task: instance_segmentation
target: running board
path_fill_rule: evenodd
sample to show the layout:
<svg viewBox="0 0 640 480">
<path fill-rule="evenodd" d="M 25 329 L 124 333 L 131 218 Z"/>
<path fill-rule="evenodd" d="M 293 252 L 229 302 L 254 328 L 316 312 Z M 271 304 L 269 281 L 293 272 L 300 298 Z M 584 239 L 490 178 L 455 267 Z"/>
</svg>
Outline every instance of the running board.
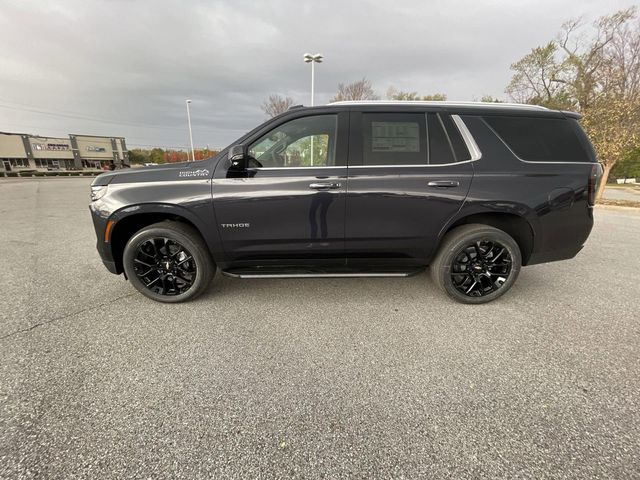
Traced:
<svg viewBox="0 0 640 480">
<path fill-rule="evenodd" d="M 340 278 L 381 277 L 408 277 L 424 271 L 424 268 L 412 268 L 409 270 L 401 268 L 380 268 L 372 267 L 359 270 L 345 268 L 327 269 L 316 268 L 294 267 L 275 268 L 273 267 L 256 267 L 252 268 L 236 268 L 229 270 L 223 270 L 222 274 L 228 277 L 239 278 Z"/>
<path fill-rule="evenodd" d="M 277 278 L 281 279 L 288 278 L 350 278 L 373 277 L 407 277 L 416 273 L 419 271 L 401 272 L 372 272 L 336 273 L 248 273 L 237 273 L 225 271 L 222 271 L 222 274 L 229 277 L 249 279 L 262 278 Z"/>
</svg>

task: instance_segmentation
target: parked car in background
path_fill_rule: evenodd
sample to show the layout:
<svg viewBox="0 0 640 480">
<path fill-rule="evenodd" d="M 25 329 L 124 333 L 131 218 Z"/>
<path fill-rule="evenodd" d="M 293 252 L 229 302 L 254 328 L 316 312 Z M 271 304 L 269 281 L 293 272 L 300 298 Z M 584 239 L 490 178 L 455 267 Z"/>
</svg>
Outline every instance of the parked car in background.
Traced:
<svg viewBox="0 0 640 480">
<path fill-rule="evenodd" d="M 429 266 L 435 284 L 455 300 L 466 303 L 484 303 L 498 298 L 513 286 L 522 266 L 572 258 L 580 251 L 592 228 L 594 196 L 602 171 L 589 140 L 578 123 L 578 114 L 525 105 L 440 102 L 340 102 L 321 107 L 295 108 L 260 125 L 209 160 L 102 174 L 93 181 L 91 210 L 101 258 L 111 273 L 124 274 L 139 292 L 157 301 L 177 302 L 193 298 L 205 290 L 218 268 L 225 275 L 242 278 L 408 276 Z"/>
</svg>

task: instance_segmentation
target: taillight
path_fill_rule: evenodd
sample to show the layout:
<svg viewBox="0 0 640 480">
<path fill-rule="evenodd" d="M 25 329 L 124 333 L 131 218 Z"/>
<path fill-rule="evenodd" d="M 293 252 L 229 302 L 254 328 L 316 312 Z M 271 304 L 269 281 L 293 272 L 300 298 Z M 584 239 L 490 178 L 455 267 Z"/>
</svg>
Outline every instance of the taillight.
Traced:
<svg viewBox="0 0 640 480">
<path fill-rule="evenodd" d="M 588 203 L 591 207 L 595 204 L 596 194 L 598 186 L 603 174 L 603 166 L 599 163 L 595 163 L 592 167 L 589 175 L 587 191 L 588 191 Z"/>
</svg>

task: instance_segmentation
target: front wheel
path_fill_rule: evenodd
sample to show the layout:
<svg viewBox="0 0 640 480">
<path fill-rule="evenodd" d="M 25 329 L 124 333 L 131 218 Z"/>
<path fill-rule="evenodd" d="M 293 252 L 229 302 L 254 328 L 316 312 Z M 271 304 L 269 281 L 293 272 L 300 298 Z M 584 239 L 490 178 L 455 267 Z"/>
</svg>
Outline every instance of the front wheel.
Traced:
<svg viewBox="0 0 640 480">
<path fill-rule="evenodd" d="M 515 282 L 519 273 L 522 261 L 519 246 L 512 237 L 503 231 L 490 226 L 478 224 L 470 224 L 455 228 L 446 235 L 438 252 L 430 267 L 432 277 L 435 283 L 452 298 L 463 303 L 477 304 L 490 302 L 507 292 Z"/>
<path fill-rule="evenodd" d="M 192 299 L 201 294 L 209 285 L 215 273 L 216 268 L 208 249 L 199 233 L 189 226 L 178 222 L 165 221 L 151 225 L 139 231 L 130 238 L 125 247 L 123 257 L 123 266 L 128 279 L 139 292 L 154 300 L 167 303 L 175 303 Z"/>
</svg>

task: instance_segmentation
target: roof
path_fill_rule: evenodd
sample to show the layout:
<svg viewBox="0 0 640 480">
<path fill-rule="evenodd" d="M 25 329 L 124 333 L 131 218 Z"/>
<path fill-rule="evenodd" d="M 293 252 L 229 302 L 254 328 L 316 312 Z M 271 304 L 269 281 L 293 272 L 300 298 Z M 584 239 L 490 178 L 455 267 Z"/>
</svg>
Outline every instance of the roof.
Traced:
<svg viewBox="0 0 640 480">
<path fill-rule="evenodd" d="M 540 111 L 549 111 L 549 109 L 543 106 L 526 104 L 510 103 L 486 102 L 453 101 L 379 101 L 365 100 L 367 101 L 344 101 L 332 102 L 327 105 L 335 106 L 344 105 L 363 105 L 382 106 L 386 105 L 393 106 L 426 106 L 457 107 L 472 108 L 476 107 L 483 108 L 489 107 L 493 108 L 502 109 L 533 110 Z"/>
<path fill-rule="evenodd" d="M 58 140 L 69 141 L 71 140 L 67 137 L 55 137 L 51 136 L 35 135 L 29 135 L 29 138 L 34 139 L 54 140 Z"/>
<path fill-rule="evenodd" d="M 31 136 L 31 134 L 15 132 L 8 132 L 0 131 L 0 134 L 4 135 L 8 135 L 25 136 Z"/>
<path fill-rule="evenodd" d="M 125 139 L 125 137 L 117 136 L 111 136 L 97 135 L 77 134 L 69 134 L 70 137 L 83 137 L 94 138 L 115 139 Z"/>
</svg>

